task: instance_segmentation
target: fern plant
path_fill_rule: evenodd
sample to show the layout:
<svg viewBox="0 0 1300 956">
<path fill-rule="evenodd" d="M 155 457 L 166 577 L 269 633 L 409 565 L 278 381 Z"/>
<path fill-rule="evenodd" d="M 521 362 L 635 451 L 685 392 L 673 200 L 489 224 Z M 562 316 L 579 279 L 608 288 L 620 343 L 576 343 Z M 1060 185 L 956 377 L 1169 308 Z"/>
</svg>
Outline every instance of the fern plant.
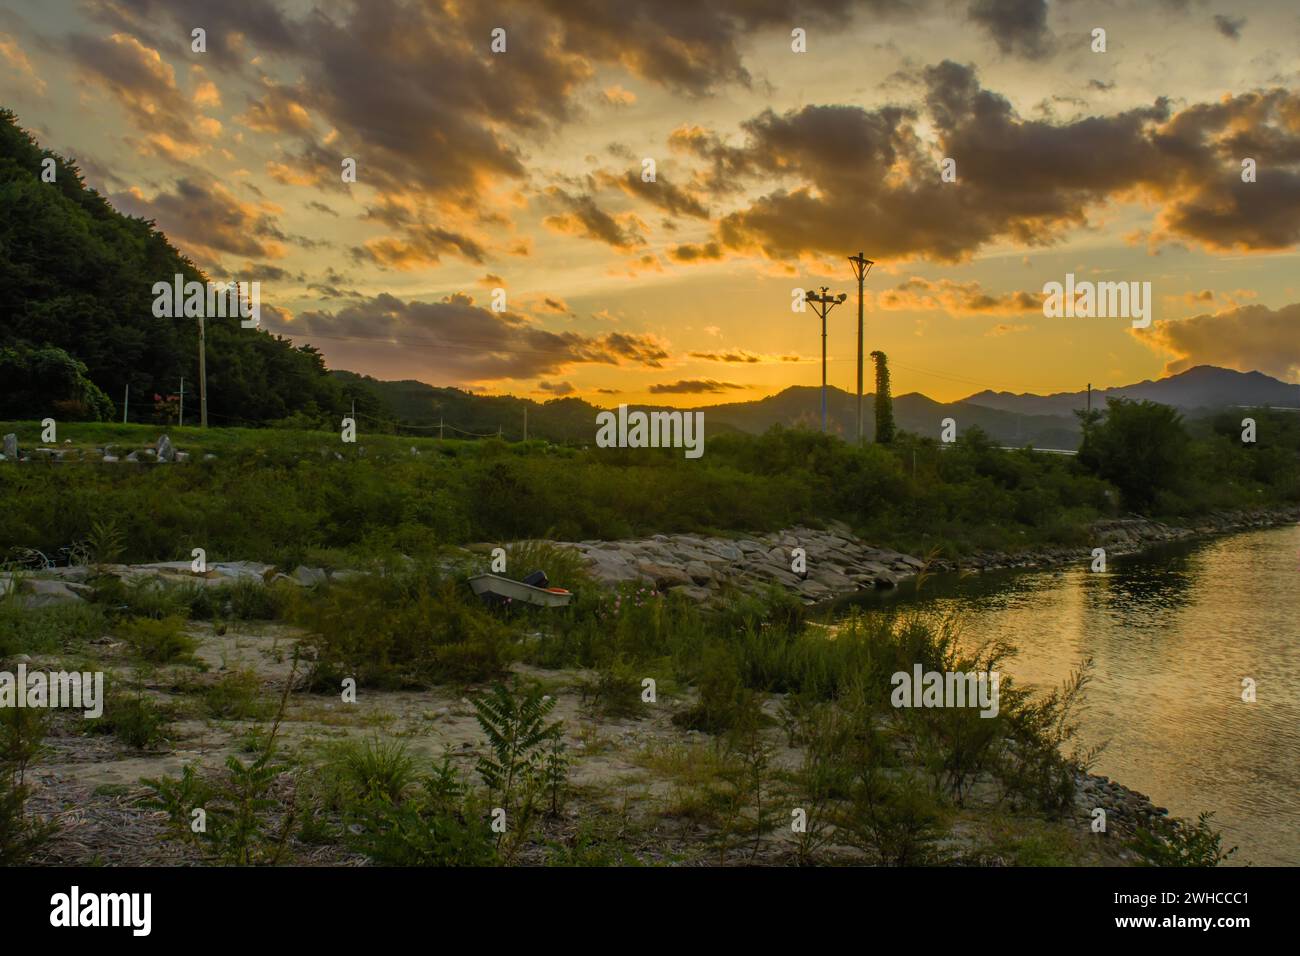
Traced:
<svg viewBox="0 0 1300 956">
<path fill-rule="evenodd" d="M 125 535 L 115 519 L 111 517 L 104 521 L 94 521 L 90 534 L 81 542 L 82 550 L 89 559 L 86 563 L 105 564 L 114 563 L 125 551 Z"/>
<path fill-rule="evenodd" d="M 556 705 L 555 699 L 542 694 L 540 688 L 534 685 L 521 692 L 517 680 L 511 689 L 498 682 L 485 694 L 472 700 L 477 720 L 490 745 L 491 753 L 480 757 L 475 767 L 491 793 L 500 796 L 503 805 L 511 808 L 519 787 L 537 783 L 543 773 L 547 746 L 561 737 L 560 721 L 547 723 L 547 718 Z"/>
</svg>

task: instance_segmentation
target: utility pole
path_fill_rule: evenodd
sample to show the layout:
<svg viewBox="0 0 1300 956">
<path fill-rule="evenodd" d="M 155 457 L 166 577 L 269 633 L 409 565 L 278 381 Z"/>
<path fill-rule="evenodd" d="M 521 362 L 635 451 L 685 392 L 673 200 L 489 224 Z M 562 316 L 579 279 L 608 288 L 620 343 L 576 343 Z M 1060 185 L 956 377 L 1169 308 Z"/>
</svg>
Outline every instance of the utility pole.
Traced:
<svg viewBox="0 0 1300 956">
<path fill-rule="evenodd" d="M 444 437 L 444 428 L 443 419 L 440 415 L 439 430 L 439 440 L 442 441 Z"/>
<path fill-rule="evenodd" d="M 822 432 L 827 433 L 827 315 L 830 309 L 846 300 L 847 294 L 841 293 L 837 296 L 829 296 L 827 287 L 821 287 L 820 294 L 813 293 L 806 296 L 806 301 L 814 303 L 814 311 L 820 316 L 822 323 L 822 381 L 821 404 Z"/>
<path fill-rule="evenodd" d="M 208 416 L 206 382 L 206 342 L 204 317 L 201 313 L 199 317 L 199 362 L 200 384 L 200 405 L 201 409 L 200 420 L 200 427 L 206 429 L 208 422 Z"/>
<path fill-rule="evenodd" d="M 858 283 L 858 340 L 857 363 L 857 442 L 862 445 L 864 438 L 863 411 L 864 367 L 864 280 L 874 262 L 865 258 L 861 250 L 857 255 L 849 257 Z"/>
<path fill-rule="evenodd" d="M 129 382 L 125 387 L 123 410 L 123 422 L 125 425 L 128 421 L 129 395 Z"/>
<path fill-rule="evenodd" d="M 185 380 L 183 375 L 180 380 L 179 402 L 178 421 L 178 426 L 183 426 L 184 422 L 184 384 Z"/>
<path fill-rule="evenodd" d="M 523 441 L 527 443 L 528 437 L 528 408 L 526 404 L 523 407 Z"/>
<path fill-rule="evenodd" d="M 1091 407 L 1091 384 L 1090 381 L 1087 385 L 1087 403 L 1086 408 L 1090 413 Z"/>
</svg>

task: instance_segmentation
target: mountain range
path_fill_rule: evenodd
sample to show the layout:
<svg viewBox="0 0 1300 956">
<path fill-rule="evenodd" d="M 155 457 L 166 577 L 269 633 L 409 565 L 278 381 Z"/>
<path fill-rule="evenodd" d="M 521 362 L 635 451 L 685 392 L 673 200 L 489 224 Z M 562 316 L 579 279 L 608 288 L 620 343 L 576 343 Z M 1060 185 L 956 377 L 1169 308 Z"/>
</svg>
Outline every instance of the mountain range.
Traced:
<svg viewBox="0 0 1300 956">
<path fill-rule="evenodd" d="M 510 439 L 522 438 L 526 419 L 529 437 L 582 443 L 592 440 L 598 407 L 578 398 L 563 398 L 540 402 L 513 396 L 485 396 L 410 380 L 391 383 L 343 371 L 335 372 L 347 384 L 364 387 L 384 402 L 400 422 L 435 430 L 441 421 L 447 437 L 499 434 Z M 1073 450 L 1079 443 L 1079 425 L 1073 411 L 1085 408 L 1090 398 L 1086 390 L 1045 396 L 984 391 L 955 402 L 941 403 L 915 392 L 894 397 L 894 419 L 903 430 L 938 437 L 944 418 L 953 417 L 959 431 L 977 425 L 1003 445 Z M 1242 372 L 1211 366 L 1199 366 L 1166 378 L 1091 392 L 1092 407 L 1103 408 L 1108 397 L 1147 400 L 1170 405 L 1190 414 L 1231 406 L 1300 408 L 1300 385 L 1283 382 L 1258 372 Z M 793 386 L 761 399 L 698 407 L 704 414 L 706 436 L 733 431 L 759 433 L 776 426 L 820 428 L 820 387 Z M 855 395 L 830 387 L 827 397 L 829 430 L 846 438 L 856 429 Z M 874 434 L 874 396 L 866 395 L 863 403 L 868 437 Z M 644 410 L 668 410 L 668 406 L 635 405 Z"/>
</svg>

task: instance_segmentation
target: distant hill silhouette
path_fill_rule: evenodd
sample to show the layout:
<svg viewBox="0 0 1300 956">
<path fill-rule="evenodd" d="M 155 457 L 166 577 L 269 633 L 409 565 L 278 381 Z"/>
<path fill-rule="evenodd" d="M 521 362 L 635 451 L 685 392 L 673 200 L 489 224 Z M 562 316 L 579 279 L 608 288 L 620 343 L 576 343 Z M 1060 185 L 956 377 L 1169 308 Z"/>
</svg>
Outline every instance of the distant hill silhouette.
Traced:
<svg viewBox="0 0 1300 956">
<path fill-rule="evenodd" d="M 1092 399 L 1095 407 L 1104 407 L 1107 397 L 1119 397 L 1168 404 L 1186 411 L 1236 405 L 1300 407 L 1300 384 L 1289 384 L 1259 372 L 1243 372 L 1207 365 L 1202 365 L 1160 380 L 1148 380 L 1132 385 L 1093 391 Z M 999 410 L 1038 415 L 1069 415 L 1072 409 L 1084 407 L 1087 391 L 1042 396 L 1004 392 L 983 391 L 967 397 L 964 402 Z"/>
<path fill-rule="evenodd" d="M 416 381 L 389 382 L 338 370 L 332 374 L 351 385 L 366 388 L 385 403 L 402 423 L 432 426 L 443 420 L 448 438 L 468 432 L 479 435 L 498 433 L 511 440 L 522 438 L 525 407 L 530 437 L 567 442 L 589 442 L 594 435 L 597 406 L 578 398 L 563 398 L 540 402 L 513 396 L 482 396 L 456 388 L 436 387 Z M 1085 407 L 1086 392 L 1042 396 L 985 391 L 956 402 L 942 403 L 915 392 L 894 397 L 894 414 L 901 429 L 937 438 L 944 418 L 954 418 L 959 432 L 976 425 L 1003 445 L 1071 449 L 1077 447 L 1080 427 L 1072 411 Z M 1245 373 L 1209 366 L 1200 366 L 1169 378 L 1093 392 L 1093 407 L 1104 407 L 1107 396 L 1156 401 L 1190 411 L 1237 405 L 1300 406 L 1300 385 L 1288 384 L 1257 372 Z M 707 436 L 730 431 L 760 433 L 773 426 L 820 428 L 820 387 L 794 386 L 758 400 L 702 406 Z M 828 391 L 828 425 L 830 432 L 848 438 L 856 427 L 854 395 L 832 387 Z M 863 396 L 867 435 L 874 439 L 874 396 Z M 670 406 L 634 405 L 645 410 L 662 409 Z"/>
</svg>

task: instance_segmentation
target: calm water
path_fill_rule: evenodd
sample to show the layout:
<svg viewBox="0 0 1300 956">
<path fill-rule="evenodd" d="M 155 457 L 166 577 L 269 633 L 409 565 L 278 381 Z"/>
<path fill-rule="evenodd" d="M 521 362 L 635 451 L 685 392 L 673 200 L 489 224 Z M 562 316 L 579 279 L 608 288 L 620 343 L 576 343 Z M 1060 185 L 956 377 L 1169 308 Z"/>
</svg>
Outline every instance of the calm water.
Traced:
<svg viewBox="0 0 1300 956">
<path fill-rule="evenodd" d="M 938 612 L 961 611 L 967 636 L 1001 635 L 1020 648 L 1019 654 L 1004 668 L 1023 684 L 1058 686 L 1082 657 L 1094 657 L 1094 675 L 1080 723 L 1085 743 L 1110 742 L 1094 770 L 1142 792 L 1175 815 L 1193 817 L 1201 810 L 1213 810 L 1227 846 L 1238 845 L 1234 864 L 1300 865 L 1300 526 L 1290 526 L 1162 549 L 1139 557 L 1112 559 L 1105 574 L 1075 569 L 928 581 L 919 598 L 907 588 L 867 599 L 867 604 L 920 600 Z M 1256 680 L 1257 703 L 1241 701 L 1242 677 Z"/>
</svg>

